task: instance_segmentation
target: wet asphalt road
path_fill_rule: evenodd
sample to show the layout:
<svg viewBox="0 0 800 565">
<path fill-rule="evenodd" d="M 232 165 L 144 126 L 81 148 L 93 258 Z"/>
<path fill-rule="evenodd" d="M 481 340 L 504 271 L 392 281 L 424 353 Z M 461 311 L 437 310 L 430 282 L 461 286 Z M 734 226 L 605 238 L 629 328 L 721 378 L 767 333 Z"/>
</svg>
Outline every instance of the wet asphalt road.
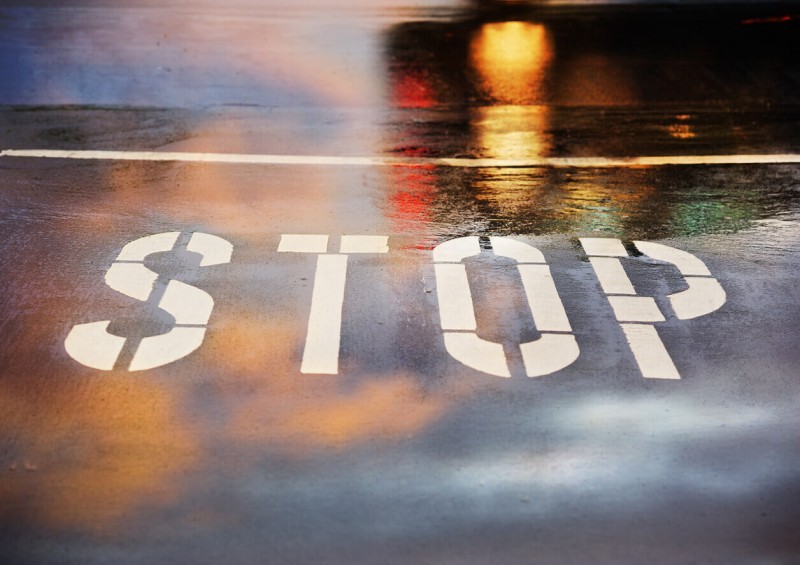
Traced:
<svg viewBox="0 0 800 565">
<path fill-rule="evenodd" d="M 764 155 L 800 155 L 800 5 L 532 6 L 407 2 L 185 4 L 15 2 L 0 7 L 0 150 L 40 150 L 42 157 L 0 156 L 0 562 L 18 563 L 793 563 L 800 561 L 799 332 L 800 165 L 786 157 L 770 164 Z M 665 320 L 635 327 L 654 327 L 681 379 L 648 378 L 607 296 L 582 238 L 620 240 L 626 255 L 618 259 L 639 297 L 652 297 Z M 525 276 L 539 268 L 503 256 L 504 237 L 541 250 L 570 327 L 550 328 L 527 298 Z M 464 260 L 477 332 L 444 320 L 468 311 L 433 250 L 447 241 L 468 236 L 477 255 Z M 521 344 L 574 335 L 578 357 L 533 378 Z M 725 303 L 693 318 L 670 298 L 701 279 L 719 281 Z M 169 362 L 174 344 L 149 356 L 153 369 L 130 371 L 148 340 L 178 330 L 201 338 L 195 349 Z M 709 269 L 699 276 L 643 255 L 648 241 L 690 253 Z M 166 246 L 139 257 L 120 255 L 125 244 L 153 234 L 174 234 Z M 500 352 L 466 347 L 466 362 L 455 360 L 448 340 L 468 335 L 499 345 Z M 121 344 L 99 334 L 67 346 L 76 326 L 102 321 Z M 101 159 L 47 157 L 47 151 L 114 151 Z M 218 162 L 230 154 L 267 156 L 262 163 Z M 189 285 L 212 297 L 177 306 Z M 329 321 L 337 289 L 344 288 L 339 325 Z M 679 164 L 631 164 L 636 157 L 677 158 Z M 156 161 L 134 152 L 181 153 L 174 160 Z M 491 375 L 487 360 L 499 360 L 511 378 Z M 144 267 L 154 274 L 136 299 L 137 283 Z M 536 359 L 558 359 L 560 348 L 548 346 Z M 729 164 L 729 156 L 756 156 L 750 164 Z M 209 155 L 207 162 L 188 161 L 185 155 Z"/>
</svg>

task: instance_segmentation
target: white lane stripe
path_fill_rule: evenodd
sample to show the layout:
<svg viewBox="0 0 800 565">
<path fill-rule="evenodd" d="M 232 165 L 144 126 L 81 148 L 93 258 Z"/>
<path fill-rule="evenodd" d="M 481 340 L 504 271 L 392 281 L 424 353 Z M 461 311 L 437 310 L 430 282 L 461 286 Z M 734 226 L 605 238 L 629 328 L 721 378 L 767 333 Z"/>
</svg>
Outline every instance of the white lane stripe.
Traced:
<svg viewBox="0 0 800 565">
<path fill-rule="evenodd" d="M 172 152 L 36 150 L 7 149 L 0 151 L 0 157 L 14 157 L 95 160 L 162 161 L 245 164 L 284 165 L 361 166 L 424 165 L 469 168 L 515 168 L 538 167 L 575 168 L 602 168 L 682 165 L 780 164 L 800 164 L 800 154 L 691 155 L 663 156 L 646 156 L 626 158 L 586 157 L 547 157 L 524 159 L 435 158 L 377 157 L 359 157 L 308 155 L 240 154 Z"/>
</svg>

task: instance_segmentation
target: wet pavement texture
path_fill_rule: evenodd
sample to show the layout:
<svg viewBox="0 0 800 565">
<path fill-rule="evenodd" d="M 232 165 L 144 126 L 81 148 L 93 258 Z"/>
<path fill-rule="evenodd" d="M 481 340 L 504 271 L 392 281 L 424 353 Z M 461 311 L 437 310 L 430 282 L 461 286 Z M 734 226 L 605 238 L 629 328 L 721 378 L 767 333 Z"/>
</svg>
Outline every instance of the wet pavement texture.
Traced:
<svg viewBox="0 0 800 565">
<path fill-rule="evenodd" d="M 800 3 L 575 5 L 427 2 L 182 3 L 9 2 L 0 7 L 0 149 L 310 156 L 310 161 L 272 164 L 0 156 L 0 560 L 4 563 L 687 563 L 792 563 L 800 560 L 799 293 L 800 165 L 790 160 L 730 165 L 716 156 L 800 155 Z M 666 321 L 654 323 L 681 379 L 645 379 L 581 238 L 620 239 L 630 257 L 620 259 L 637 295 L 652 298 Z M 502 346 L 510 378 L 494 376 L 451 357 L 444 321 L 433 249 L 464 236 L 484 251 L 464 260 L 479 338 Z M 527 267 L 500 253 L 503 236 L 536 247 L 546 260 L 581 354 L 566 366 L 531 379 L 521 345 L 556 335 L 538 326 L 523 282 Z M 325 254 L 347 259 L 337 374 L 301 373 L 314 293 L 334 279 L 318 278 Z M 713 312 L 687 320 L 671 298 L 693 282 L 673 265 L 647 259 L 636 241 L 659 243 L 697 256 L 724 290 L 725 303 Z M 108 332 L 126 339 L 110 371 L 76 362 L 64 345 L 73 327 L 109 319 Z M 142 343 L 182 326 L 206 329 L 201 346 L 181 358 L 148 370 L 128 371 Z M 158 304 L 175 280 L 203 290 L 214 299 L 207 324 L 184 324 Z M 150 295 L 138 300 L 107 285 L 113 265 L 144 265 L 155 274 Z M 134 261 L 119 255 L 129 241 L 175 232 L 175 247 Z M 192 241 L 198 231 L 232 243 L 231 260 L 208 265 Z M 601 159 L 699 156 L 696 164 L 605 166 Z M 284 248 L 292 233 L 329 236 L 313 253 Z M 349 236 L 388 236 L 388 251 L 354 252 Z M 515 166 L 471 166 L 477 159 L 516 161 Z M 557 158 L 587 158 L 580 166 L 547 165 Z M 352 157 L 376 158 L 376 164 L 353 164 Z"/>
</svg>

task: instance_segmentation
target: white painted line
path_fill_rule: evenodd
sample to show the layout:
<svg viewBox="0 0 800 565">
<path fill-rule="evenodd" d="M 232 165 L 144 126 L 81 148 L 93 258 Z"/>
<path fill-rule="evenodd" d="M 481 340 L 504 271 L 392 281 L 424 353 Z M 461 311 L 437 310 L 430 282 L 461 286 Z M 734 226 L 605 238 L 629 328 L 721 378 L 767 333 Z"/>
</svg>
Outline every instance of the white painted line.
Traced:
<svg viewBox="0 0 800 565">
<path fill-rule="evenodd" d="M 143 302 L 147 301 L 153 289 L 158 277 L 158 274 L 148 269 L 141 263 L 113 263 L 107 271 L 104 278 L 106 284 L 113 289 L 127 296 Z"/>
<path fill-rule="evenodd" d="M 318 254 L 306 342 L 301 367 L 301 374 L 338 374 L 338 362 L 341 337 L 342 315 L 347 269 L 348 255 Z"/>
<path fill-rule="evenodd" d="M 684 276 L 705 276 L 710 277 L 711 273 L 703 262 L 698 258 L 688 252 L 657 243 L 641 241 L 633 241 L 640 252 L 655 260 L 666 262 L 675 265 Z"/>
<path fill-rule="evenodd" d="M 443 242 L 433 249 L 433 259 L 434 263 L 459 263 L 465 258 L 482 253 L 478 237 L 462 237 Z"/>
<path fill-rule="evenodd" d="M 142 262 L 148 255 L 160 252 L 166 252 L 172 250 L 181 232 L 166 232 L 143 237 L 130 242 L 124 246 L 117 257 L 116 261 L 131 261 Z"/>
<path fill-rule="evenodd" d="M 536 328 L 540 332 L 571 332 L 572 330 L 562 302 L 558 293 L 548 265 L 519 264 L 518 269 Z"/>
<path fill-rule="evenodd" d="M 641 324 L 620 324 L 623 330 L 638 366 L 644 378 L 653 379 L 680 379 L 680 376 L 655 327 Z"/>
<path fill-rule="evenodd" d="M 585 252 L 589 256 L 614 257 L 628 257 L 627 251 L 619 239 L 611 238 L 580 238 L 579 240 Z"/>
<path fill-rule="evenodd" d="M 625 158 L 585 157 L 547 157 L 520 159 L 444 158 L 372 157 L 307 155 L 245 154 L 139 151 L 51 150 L 45 149 L 8 149 L 0 151 L 0 157 L 46 158 L 88 160 L 168 161 L 183 162 L 274 165 L 333 166 L 382 166 L 405 165 L 431 165 L 460 168 L 517 168 L 540 167 L 573 168 L 603 168 L 642 167 L 676 165 L 730 165 L 753 164 L 800 164 L 800 154 L 690 155 L 660 156 L 645 156 Z"/>
<path fill-rule="evenodd" d="M 527 376 L 531 378 L 545 376 L 568 367 L 578 359 L 580 352 L 575 336 L 570 334 L 549 334 L 545 333 L 537 340 L 520 344 L 521 353 Z"/>
<path fill-rule="evenodd" d="M 437 286 L 437 296 L 439 307 L 441 326 L 443 331 L 453 330 L 470 331 L 477 331 L 477 326 L 472 300 L 465 264 L 447 264 L 435 263 L 434 268 Z"/>
<path fill-rule="evenodd" d="M 327 252 L 328 241 L 329 235 L 286 234 L 282 234 L 278 248 L 278 252 L 290 252 L 313 253 L 318 253 L 323 254 Z"/>
<path fill-rule="evenodd" d="M 275 165 L 353 165 L 364 166 L 388 164 L 385 158 L 320 156 L 239 154 L 179 152 L 135 151 L 79 151 L 57 150 L 11 150 L 0 151 L 0 157 L 8 156 L 13 157 L 95 160 L 163 161 L 172 161 L 212 163 L 252 164 Z"/>
<path fill-rule="evenodd" d="M 471 368 L 495 376 L 507 378 L 511 376 L 506 361 L 504 349 L 502 344 L 483 340 L 474 333 L 459 333 L 444 331 L 444 337 L 445 347 L 447 351 L 454 359 Z"/>
<path fill-rule="evenodd" d="M 203 256 L 199 267 L 214 266 L 228 263 L 232 260 L 233 245 L 225 239 L 213 235 L 200 232 L 195 232 L 192 236 L 187 246 L 188 251 L 197 253 Z"/>
<path fill-rule="evenodd" d="M 209 294 L 198 288 L 174 279 L 170 280 L 158 306 L 173 316 L 177 325 L 194 325 L 203 326 L 208 323 L 214 306 L 214 300 Z"/>
<path fill-rule="evenodd" d="M 520 264 L 526 263 L 543 264 L 547 263 L 544 256 L 540 250 L 521 241 L 515 240 L 505 237 L 491 237 L 490 241 L 495 254 L 515 259 Z"/>
<path fill-rule="evenodd" d="M 167 333 L 143 338 L 138 347 L 129 367 L 129 371 L 141 371 L 156 368 L 174 362 L 187 356 L 199 348 L 203 343 L 206 331 L 205 327 L 183 327 L 175 326 Z"/>
<path fill-rule="evenodd" d="M 75 325 L 71 330 L 63 343 L 69 356 L 88 367 L 108 371 L 112 370 L 124 346 L 126 339 L 109 333 L 107 329 L 111 322 L 110 320 Z"/>
<path fill-rule="evenodd" d="M 635 295 L 636 292 L 619 259 L 615 257 L 590 257 L 590 262 L 600 283 L 603 290 L 606 294 Z"/>
<path fill-rule="evenodd" d="M 653 298 L 645 296 L 609 296 L 608 299 L 618 321 L 623 322 L 661 322 L 666 321 Z"/>
<path fill-rule="evenodd" d="M 684 278 L 689 288 L 683 291 L 670 295 L 669 300 L 677 318 L 681 320 L 687 320 L 706 315 L 719 309 L 726 302 L 726 292 L 715 278 L 688 276 Z"/>
</svg>

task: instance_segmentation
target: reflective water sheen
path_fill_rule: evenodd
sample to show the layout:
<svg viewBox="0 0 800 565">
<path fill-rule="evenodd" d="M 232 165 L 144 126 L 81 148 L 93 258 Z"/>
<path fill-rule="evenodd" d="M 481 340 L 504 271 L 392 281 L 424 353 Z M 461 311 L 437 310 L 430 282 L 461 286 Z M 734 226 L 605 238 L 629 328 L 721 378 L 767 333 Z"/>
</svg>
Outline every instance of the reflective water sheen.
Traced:
<svg viewBox="0 0 800 565">
<path fill-rule="evenodd" d="M 793 562 L 800 553 L 798 538 L 798 387 L 800 168 L 787 164 L 587 167 L 439 167 L 423 158 L 507 159 L 799 153 L 800 149 L 800 36 L 795 8 L 757 7 L 577 9 L 518 2 L 254 2 L 62 2 L 21 0 L 0 10 L 0 148 L 399 157 L 406 161 L 392 166 L 249 165 L 175 162 L 54 160 L 0 157 L 0 560 L 4 563 L 376 563 L 558 563 Z M 155 254 L 144 262 L 164 283 L 176 279 L 205 290 L 215 301 L 205 341 L 194 354 L 150 371 L 93 371 L 68 357 L 63 343 L 73 325 L 106 319 L 135 346 L 142 337 L 166 333 L 175 321 L 165 312 L 110 290 L 102 278 L 126 242 L 167 231 L 215 233 L 235 247 L 230 264 L 200 268 L 198 256 L 185 251 Z M 581 353 L 569 368 L 538 378 L 524 377 L 518 343 L 539 337 L 514 261 L 487 254 L 466 261 L 479 334 L 504 346 L 514 376 L 502 380 L 456 362 L 445 349 L 430 249 L 448 239 L 466 236 L 511 236 L 543 251 Z M 672 382 L 644 380 L 577 238 L 661 241 L 703 259 L 728 296 L 722 309 L 694 321 L 669 319 L 657 328 L 683 379 Z M 338 375 L 300 373 L 316 270 L 316 254 L 277 253 L 282 234 L 388 235 L 389 253 L 348 257 Z M 686 282 L 670 266 L 625 258 L 635 289 L 664 305 Z"/>
</svg>

